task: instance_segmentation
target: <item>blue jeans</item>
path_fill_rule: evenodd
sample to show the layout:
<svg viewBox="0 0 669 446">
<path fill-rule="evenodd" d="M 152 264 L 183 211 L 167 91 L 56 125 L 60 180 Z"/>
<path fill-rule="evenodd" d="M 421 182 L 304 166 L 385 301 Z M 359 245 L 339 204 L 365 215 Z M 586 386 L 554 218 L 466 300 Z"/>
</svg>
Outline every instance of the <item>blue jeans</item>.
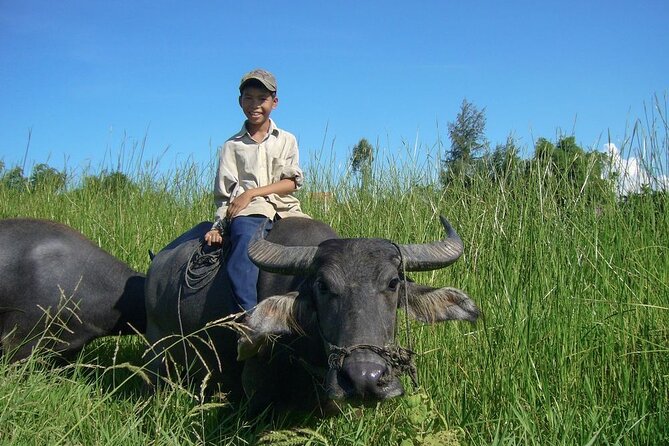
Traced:
<svg viewBox="0 0 669 446">
<path fill-rule="evenodd" d="M 233 294 L 234 304 L 236 311 L 242 310 L 249 311 L 258 304 L 257 287 L 259 268 L 252 263 L 248 255 L 248 247 L 251 240 L 262 224 L 266 222 L 265 236 L 272 226 L 272 222 L 265 216 L 239 216 L 231 219 L 228 236 L 230 244 L 226 265 L 226 269 L 230 282 Z"/>
</svg>

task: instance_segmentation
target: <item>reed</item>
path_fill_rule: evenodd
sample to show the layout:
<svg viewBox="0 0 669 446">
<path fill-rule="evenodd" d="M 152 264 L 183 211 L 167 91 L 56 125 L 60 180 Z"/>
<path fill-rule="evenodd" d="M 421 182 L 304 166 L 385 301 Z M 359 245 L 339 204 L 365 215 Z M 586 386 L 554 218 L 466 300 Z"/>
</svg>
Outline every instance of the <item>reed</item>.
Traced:
<svg viewBox="0 0 669 446">
<path fill-rule="evenodd" d="M 374 166 L 373 179 L 363 187 L 344 174 L 333 174 L 332 161 L 311 160 L 307 174 L 313 180 L 298 193 L 306 212 L 331 224 L 344 237 L 385 237 L 401 243 L 430 241 L 442 236 L 438 215 L 446 215 L 466 243 L 464 257 L 448 269 L 414 275 L 416 280 L 434 286 L 456 286 L 468 292 L 485 314 L 479 324 L 451 323 L 435 326 L 409 325 L 418 357 L 419 389 L 408 388 L 408 396 L 364 409 L 348 408 L 335 418 L 288 417 L 272 421 L 245 420 L 244 408 L 232 409 L 224 401 L 205 401 L 177 384 L 149 397 L 142 390 L 144 343 L 139 337 L 98 341 L 85 350 L 75 364 L 59 368 L 45 367 L 39 355 L 22 364 L 0 363 L 0 443 L 28 445 L 87 444 L 142 445 L 265 444 L 273 438 L 288 444 L 338 445 L 505 444 L 616 444 L 669 444 L 669 232 L 668 193 L 644 194 L 623 200 L 606 193 L 596 201 L 586 200 L 538 167 L 522 177 L 490 179 L 482 174 L 467 185 L 455 183 L 446 189 L 430 181 L 439 165 L 419 164 L 409 156 L 404 164 L 380 161 Z M 109 252 L 141 271 L 148 269 L 148 249 L 156 251 L 179 234 L 213 214 L 208 187 L 211 169 L 188 165 L 161 178 L 132 173 L 133 187 L 112 191 L 70 187 L 65 193 L 42 190 L 29 193 L 0 188 L 0 217 L 28 216 L 58 220 L 78 229 Z M 666 133 L 648 132 L 646 136 L 656 149 L 652 160 L 667 159 L 668 150 Z"/>
</svg>

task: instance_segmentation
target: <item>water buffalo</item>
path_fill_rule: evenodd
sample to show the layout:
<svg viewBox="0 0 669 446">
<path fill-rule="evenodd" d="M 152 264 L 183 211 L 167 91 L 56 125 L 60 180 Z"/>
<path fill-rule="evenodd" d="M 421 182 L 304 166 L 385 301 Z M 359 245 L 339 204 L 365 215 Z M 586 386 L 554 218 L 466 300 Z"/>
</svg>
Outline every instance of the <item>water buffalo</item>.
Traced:
<svg viewBox="0 0 669 446">
<path fill-rule="evenodd" d="M 277 221 L 267 237 L 257 238 L 249 248 L 250 257 L 261 269 L 259 281 L 259 305 L 243 319 L 248 331 L 242 336 L 220 326 L 204 326 L 230 312 L 230 290 L 222 267 L 209 283 L 197 276 L 185 281 L 186 271 L 192 272 L 193 262 L 202 246 L 201 239 L 212 223 L 204 222 L 184 234 L 156 255 L 146 276 L 147 338 L 153 347 L 149 350 L 157 373 L 165 373 L 166 352 L 176 364 L 192 364 L 191 372 L 225 384 L 233 392 L 238 385 L 249 398 L 251 412 L 271 406 L 276 409 L 325 409 L 338 400 L 366 402 L 382 400 L 404 394 L 398 374 L 412 369 L 411 352 L 394 344 L 397 308 L 405 309 L 412 318 L 428 323 L 449 320 L 476 320 L 480 311 L 465 293 L 455 288 L 434 288 L 417 284 L 405 279 L 404 272 L 432 270 L 445 267 L 459 258 L 463 249 L 461 240 L 446 220 L 441 218 L 448 237 L 438 242 L 416 245 L 398 245 L 383 239 L 341 239 L 326 223 L 305 218 L 291 217 Z"/>
<path fill-rule="evenodd" d="M 145 332 L 146 318 L 144 299 L 144 277 L 91 242 L 78 232 L 67 226 L 53 221 L 30 219 L 7 219 L 0 222 L 0 351 L 14 361 L 27 358 L 36 346 L 57 352 L 63 357 L 70 357 L 92 340 L 101 336 Z"/>
</svg>

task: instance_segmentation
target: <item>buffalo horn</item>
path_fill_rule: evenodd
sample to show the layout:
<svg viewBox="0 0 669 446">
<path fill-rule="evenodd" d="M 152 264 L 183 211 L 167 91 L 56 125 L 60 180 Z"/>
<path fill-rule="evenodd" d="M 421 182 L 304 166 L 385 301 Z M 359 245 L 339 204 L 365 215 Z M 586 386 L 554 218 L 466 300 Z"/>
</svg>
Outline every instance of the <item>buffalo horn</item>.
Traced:
<svg viewBox="0 0 669 446">
<path fill-rule="evenodd" d="M 440 216 L 441 221 L 447 234 L 447 238 L 437 242 L 421 244 L 409 244 L 399 245 L 400 250 L 406 271 L 428 271 L 443 268 L 455 262 L 461 255 L 463 251 L 463 244 L 459 236 L 449 223 L 446 218 Z"/>
<path fill-rule="evenodd" d="M 248 253 L 250 258 L 260 269 L 275 273 L 292 275 L 296 275 L 310 271 L 314 257 L 318 248 L 314 246 L 285 246 L 268 241 L 262 236 L 252 241 L 249 246 Z"/>
</svg>

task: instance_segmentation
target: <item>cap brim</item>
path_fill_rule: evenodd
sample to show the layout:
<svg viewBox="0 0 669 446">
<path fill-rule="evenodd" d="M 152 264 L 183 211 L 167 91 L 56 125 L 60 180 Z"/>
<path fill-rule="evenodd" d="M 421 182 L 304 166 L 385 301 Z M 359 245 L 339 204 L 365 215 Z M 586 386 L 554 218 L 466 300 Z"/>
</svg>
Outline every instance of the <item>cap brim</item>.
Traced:
<svg viewBox="0 0 669 446">
<path fill-rule="evenodd" d="M 246 79 L 240 84 L 240 91 L 243 89 L 246 84 L 250 81 L 255 80 L 259 81 L 262 85 L 270 91 L 272 92 L 276 92 L 276 86 L 275 86 L 263 79 L 258 77 L 250 77 Z"/>
</svg>

